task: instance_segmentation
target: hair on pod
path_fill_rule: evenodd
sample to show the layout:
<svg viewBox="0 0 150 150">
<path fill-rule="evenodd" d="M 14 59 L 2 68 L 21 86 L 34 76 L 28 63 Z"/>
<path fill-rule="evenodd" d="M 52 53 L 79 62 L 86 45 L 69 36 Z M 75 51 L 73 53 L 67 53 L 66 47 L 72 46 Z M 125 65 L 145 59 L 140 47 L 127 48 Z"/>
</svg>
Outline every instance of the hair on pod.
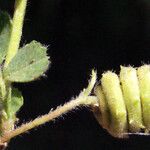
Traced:
<svg viewBox="0 0 150 150">
<path fill-rule="evenodd" d="M 150 65 L 143 65 L 143 66 L 136 68 L 129 66 L 127 67 L 121 66 L 120 73 L 119 75 L 111 71 L 106 71 L 108 72 L 103 73 L 99 83 L 95 88 L 95 93 L 98 98 L 99 107 L 93 111 L 98 121 L 102 126 L 104 128 L 113 136 L 115 137 L 122 138 L 128 137 L 128 135 L 136 134 L 137 135 L 149 135 L 150 127 L 150 71 Z"/>
</svg>

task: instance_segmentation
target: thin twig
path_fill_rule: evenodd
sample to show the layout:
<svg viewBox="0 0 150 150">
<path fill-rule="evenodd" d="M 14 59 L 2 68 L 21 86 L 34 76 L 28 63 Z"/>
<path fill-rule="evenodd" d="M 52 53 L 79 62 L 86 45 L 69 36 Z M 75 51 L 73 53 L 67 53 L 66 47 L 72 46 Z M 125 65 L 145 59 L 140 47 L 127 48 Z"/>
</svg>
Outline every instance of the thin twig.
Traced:
<svg viewBox="0 0 150 150">
<path fill-rule="evenodd" d="M 0 143 L 2 143 L 2 144 L 9 141 L 12 138 L 23 133 L 24 133 L 29 130 L 45 123 L 57 118 L 58 117 L 74 109 L 79 106 L 85 105 L 86 106 L 92 105 L 93 106 L 98 105 L 98 102 L 97 97 L 93 96 L 88 96 L 90 95 L 93 88 L 96 82 L 97 76 L 95 71 L 94 70 L 92 71 L 91 80 L 89 82 L 88 87 L 82 91 L 76 99 L 72 100 L 71 101 L 67 103 L 62 106 L 56 107 L 58 108 L 53 111 L 51 111 L 47 114 L 37 118 L 32 121 L 22 125 L 19 127 L 9 132 L 5 133 L 4 134 L 0 139 Z"/>
<path fill-rule="evenodd" d="M 62 106 L 57 107 L 57 109 L 48 113 L 48 114 L 42 116 L 37 118 L 32 121 L 22 125 L 14 130 L 7 133 L 2 137 L 0 138 L 0 142 L 3 143 L 7 142 L 12 138 L 23 133 L 25 133 L 25 132 L 38 126 L 46 123 L 47 122 L 51 121 L 56 118 L 61 116 L 61 115 L 65 114 L 71 110 L 75 109 L 78 106 L 85 105 L 85 101 L 88 101 L 89 106 L 90 104 L 93 105 L 97 104 L 97 98 L 93 96 L 88 96 L 90 97 L 78 97 L 78 98 L 71 101 L 67 103 Z"/>
</svg>

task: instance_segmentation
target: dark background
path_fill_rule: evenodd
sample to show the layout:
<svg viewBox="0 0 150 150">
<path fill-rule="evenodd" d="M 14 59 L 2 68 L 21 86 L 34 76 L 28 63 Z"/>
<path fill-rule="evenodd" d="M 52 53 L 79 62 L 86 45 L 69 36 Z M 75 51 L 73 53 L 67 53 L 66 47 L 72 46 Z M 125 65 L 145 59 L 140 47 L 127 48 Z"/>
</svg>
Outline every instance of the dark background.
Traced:
<svg viewBox="0 0 150 150">
<path fill-rule="evenodd" d="M 29 0 L 21 44 L 27 43 L 34 39 L 44 44 L 49 46 L 48 54 L 51 56 L 52 63 L 46 77 L 34 82 L 26 84 L 17 84 L 16 86 L 23 92 L 25 103 L 18 115 L 21 123 L 28 121 L 35 117 L 48 112 L 51 108 L 55 108 L 59 105 L 64 103 L 74 96 L 78 95 L 80 91 L 87 85 L 90 73 L 92 68 L 97 69 L 99 77 L 103 71 L 110 70 L 115 70 L 118 74 L 120 65 L 132 65 L 137 67 L 144 63 L 148 63 L 150 56 L 150 2 L 147 0 L 116 0 L 118 1 L 110 0 Z M 15 138 L 10 142 L 8 150 L 92 150 L 119 150 L 150 149 L 150 137 L 134 136 L 124 140 L 119 140 L 112 137 L 104 130 L 99 125 L 95 119 L 91 111 L 84 108 L 72 112 L 56 120 L 31 131 L 28 133 Z M 0 7 L 2 10 L 6 10 L 12 14 L 14 2 L 13 0 L 0 0 Z"/>
</svg>

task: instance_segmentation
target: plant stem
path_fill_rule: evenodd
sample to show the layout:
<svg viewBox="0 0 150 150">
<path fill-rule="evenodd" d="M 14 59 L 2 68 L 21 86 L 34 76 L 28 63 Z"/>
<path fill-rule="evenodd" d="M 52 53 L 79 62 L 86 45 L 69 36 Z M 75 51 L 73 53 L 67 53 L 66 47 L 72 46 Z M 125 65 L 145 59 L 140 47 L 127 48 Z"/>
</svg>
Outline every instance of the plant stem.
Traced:
<svg viewBox="0 0 150 150">
<path fill-rule="evenodd" d="M 70 111 L 71 110 L 75 109 L 76 107 L 84 105 L 87 106 L 91 105 L 94 106 L 96 105 L 97 107 L 97 98 L 94 96 L 79 96 L 79 97 L 67 103 L 62 106 L 57 107 L 57 109 L 53 111 L 51 111 L 47 114 L 37 118 L 36 119 L 17 128 L 16 129 L 4 134 L 0 139 L 0 143 L 4 143 L 9 141 L 12 138 L 23 133 L 24 133 L 29 130 L 45 123 L 55 119 L 60 116 L 61 116 L 66 113 Z"/>
<path fill-rule="evenodd" d="M 10 40 L 8 48 L 8 50 L 5 63 L 5 67 L 7 67 L 7 66 L 11 60 L 16 54 L 18 50 L 20 43 L 22 32 L 24 18 L 26 9 L 27 1 L 28 0 L 16 0 L 15 4 L 15 8 L 14 15 L 12 23 L 12 28 Z"/>
<path fill-rule="evenodd" d="M 10 39 L 9 44 L 5 61 L 4 67 L 7 67 L 10 62 L 12 59 L 16 54 L 18 50 L 20 43 L 22 32 L 23 25 L 25 13 L 27 4 L 27 0 L 16 0 L 15 3 L 15 9 L 13 18 L 12 22 L 12 26 Z M 4 83 L 2 79 L 2 74 L 0 80 L 1 82 L 0 87 L 3 99 L 6 98 L 5 103 L 6 103 L 5 107 L 6 107 L 3 111 L 1 119 L 2 134 L 4 134 L 8 132 L 13 129 L 14 125 L 14 122 L 6 117 L 6 111 L 8 115 L 9 114 L 8 105 L 11 100 L 11 95 L 9 95 L 11 91 L 8 91 L 9 90 L 11 90 L 11 83 Z M 9 96 L 8 98 L 4 97 L 6 96 L 6 87 L 7 87 L 8 90 L 7 90 L 8 94 L 7 96 Z"/>
<path fill-rule="evenodd" d="M 32 121 L 28 123 L 24 124 L 21 126 L 11 131 L 5 132 L 0 138 L 0 145 L 5 143 L 9 141 L 12 138 L 23 133 L 24 133 L 29 130 L 43 124 L 52 120 L 66 113 L 71 110 L 76 108 L 76 107 L 85 105 L 86 106 L 92 105 L 93 106 L 97 106 L 98 104 L 98 102 L 97 97 L 93 96 L 88 96 L 92 93 L 91 92 L 93 89 L 97 79 L 97 75 L 96 71 L 92 70 L 91 78 L 88 85 L 79 95 L 76 99 L 72 100 L 71 101 L 67 103 L 62 106 L 57 107 L 57 109 L 53 111 L 51 111 L 47 114 L 37 118 Z"/>
</svg>

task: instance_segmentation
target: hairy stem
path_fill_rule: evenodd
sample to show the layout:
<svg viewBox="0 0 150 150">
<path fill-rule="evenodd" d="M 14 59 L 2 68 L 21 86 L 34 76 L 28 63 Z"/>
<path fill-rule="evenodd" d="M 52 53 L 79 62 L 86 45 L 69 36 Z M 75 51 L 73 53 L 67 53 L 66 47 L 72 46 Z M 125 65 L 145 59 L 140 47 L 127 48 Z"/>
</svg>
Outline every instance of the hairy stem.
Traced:
<svg viewBox="0 0 150 150">
<path fill-rule="evenodd" d="M 9 141 L 12 138 L 23 133 L 24 133 L 29 130 L 45 123 L 55 119 L 56 118 L 70 111 L 71 110 L 75 109 L 78 106 L 86 105 L 84 106 L 93 105 L 91 106 L 97 105 L 97 98 L 94 96 L 87 96 L 89 97 L 83 96 L 79 96 L 79 97 L 67 103 L 62 106 L 57 107 L 57 109 L 53 111 L 51 111 L 47 114 L 37 118 L 34 120 L 19 127 L 14 130 L 4 134 L 0 139 L 0 143 L 4 143 Z"/>
<path fill-rule="evenodd" d="M 88 96 L 92 93 L 91 92 L 93 89 L 97 79 L 97 75 L 95 71 L 93 69 L 92 71 L 91 78 L 88 85 L 79 95 L 76 99 L 72 100 L 71 101 L 67 103 L 62 106 L 57 107 L 57 109 L 53 111 L 51 111 L 47 114 L 37 118 L 32 121 L 28 123 L 24 124 L 21 126 L 11 131 L 5 132 L 0 139 L 0 145 L 6 143 L 12 138 L 23 133 L 24 133 L 29 130 L 52 120 L 66 113 L 71 110 L 76 108 L 76 107 L 84 105 L 87 106 L 91 105 L 93 106 L 97 106 L 98 104 L 98 102 L 97 97 L 93 96 Z"/>
<path fill-rule="evenodd" d="M 8 48 L 8 52 L 6 58 L 5 67 L 7 67 L 7 66 L 11 60 L 16 54 L 18 50 L 21 38 L 23 25 L 24 18 L 26 9 L 27 1 L 28 0 L 16 0 L 15 4 L 15 8 L 14 15 L 12 23 L 12 29 L 11 33 L 10 42 Z"/>
<path fill-rule="evenodd" d="M 15 9 L 13 18 L 12 22 L 12 26 L 10 39 L 9 44 L 5 61 L 4 67 L 7 67 L 10 62 L 12 59 L 16 54 L 18 50 L 20 43 L 22 32 L 23 25 L 26 8 L 27 4 L 27 0 L 16 0 L 15 3 Z M 8 105 L 11 100 L 10 89 L 11 91 L 11 83 L 7 82 L 8 83 L 1 82 L 0 87 L 3 99 L 5 98 L 7 99 L 5 101 L 5 107 L 2 114 L 1 121 L 2 134 L 6 133 L 11 130 L 12 130 L 14 126 L 14 122 L 6 117 L 6 111 L 8 115 L 9 113 Z M 4 81 L 2 79 L 2 74 L 0 80 L 0 81 Z M 8 98 L 6 98 L 6 95 L 7 94 L 8 94 Z M 6 88 L 7 86 L 7 90 L 6 92 Z"/>
</svg>

